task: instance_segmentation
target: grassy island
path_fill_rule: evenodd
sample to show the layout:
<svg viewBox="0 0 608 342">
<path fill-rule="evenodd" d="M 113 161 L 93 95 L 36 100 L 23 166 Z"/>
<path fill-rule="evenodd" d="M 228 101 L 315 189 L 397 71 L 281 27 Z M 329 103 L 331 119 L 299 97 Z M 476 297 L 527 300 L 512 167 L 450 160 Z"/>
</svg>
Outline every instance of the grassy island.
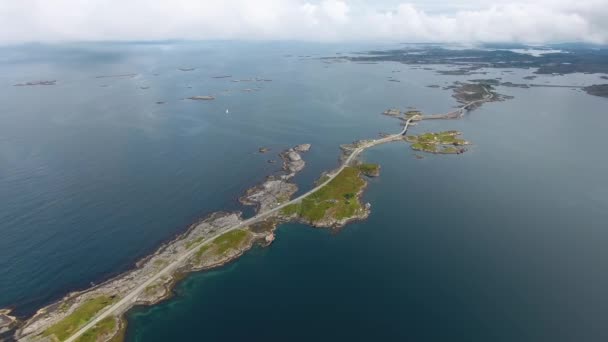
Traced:
<svg viewBox="0 0 608 342">
<path fill-rule="evenodd" d="M 283 215 L 288 216 L 295 216 L 306 222 L 319 226 L 332 226 L 343 221 L 360 216 L 365 210 L 359 199 L 359 195 L 366 184 L 365 180 L 361 177 L 363 168 L 367 172 L 377 171 L 379 166 L 371 164 L 361 164 L 364 166 L 352 167 L 347 167 L 331 181 L 327 185 L 298 203 L 287 206 L 282 211 Z"/>
<path fill-rule="evenodd" d="M 418 135 L 412 135 L 406 136 L 406 140 L 412 144 L 411 147 L 413 150 L 440 154 L 460 154 L 467 150 L 461 146 L 469 145 L 469 142 L 457 137 L 461 135 L 461 133 L 457 131 L 443 131 L 445 132 L 433 133 L 426 133 Z"/>
<path fill-rule="evenodd" d="M 117 299 L 116 297 L 104 296 L 89 299 L 82 304 L 69 315 L 44 331 L 43 336 L 54 336 L 60 341 L 68 338 L 76 331 L 87 323 L 104 308 L 114 303 Z"/>
</svg>

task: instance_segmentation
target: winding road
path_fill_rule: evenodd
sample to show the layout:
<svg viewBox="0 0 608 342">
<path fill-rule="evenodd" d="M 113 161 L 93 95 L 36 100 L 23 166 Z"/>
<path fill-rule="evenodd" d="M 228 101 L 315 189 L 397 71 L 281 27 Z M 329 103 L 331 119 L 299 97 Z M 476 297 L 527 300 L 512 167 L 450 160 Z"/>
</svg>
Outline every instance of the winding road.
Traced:
<svg viewBox="0 0 608 342">
<path fill-rule="evenodd" d="M 138 296 L 144 289 L 163 276 L 168 274 L 182 265 L 199 250 L 199 248 L 210 243 L 217 237 L 230 231 L 246 227 L 263 220 L 274 214 L 289 205 L 297 203 L 316 192 L 325 186 L 335 178 L 362 152 L 368 148 L 389 142 L 398 140 L 402 140 L 408 129 L 413 118 L 409 118 L 406 122 L 402 131 L 396 134 L 389 135 L 383 138 L 369 141 L 355 149 L 343 162 L 340 167 L 327 175 L 329 178 L 322 183 L 305 193 L 291 200 L 243 221 L 239 224 L 217 233 L 211 236 L 199 244 L 192 247 L 185 253 L 127 294 L 117 302 L 102 312 L 64 341 L 69 342 L 76 341 L 80 336 L 104 319 L 125 307 L 135 302 Z M 458 109 L 462 112 L 475 103 L 488 101 L 492 96 L 491 92 L 488 98 L 467 103 Z"/>
</svg>

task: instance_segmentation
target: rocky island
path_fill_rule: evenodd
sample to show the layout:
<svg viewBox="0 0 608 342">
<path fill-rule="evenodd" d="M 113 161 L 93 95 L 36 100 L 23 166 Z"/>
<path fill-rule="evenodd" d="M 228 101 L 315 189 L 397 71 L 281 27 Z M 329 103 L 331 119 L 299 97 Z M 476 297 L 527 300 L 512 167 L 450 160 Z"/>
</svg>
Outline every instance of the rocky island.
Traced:
<svg viewBox="0 0 608 342">
<path fill-rule="evenodd" d="M 426 133 L 418 135 L 409 135 L 405 137 L 405 140 L 412 143 L 411 147 L 413 150 L 437 154 L 461 154 L 468 150 L 462 146 L 471 144 L 467 141 L 457 137 L 461 135 L 461 132 L 455 131 L 443 131 L 445 132 L 433 133 Z"/>
<path fill-rule="evenodd" d="M 18 87 L 27 86 L 33 86 L 42 85 L 47 86 L 52 85 L 56 85 L 56 80 L 42 80 L 40 81 L 30 81 L 30 82 L 14 84 L 14 86 Z"/>
<path fill-rule="evenodd" d="M 608 99 L 608 84 L 603 84 L 599 85 L 593 85 L 585 87 L 583 89 L 586 93 L 591 95 L 603 97 L 607 97 Z"/>
<path fill-rule="evenodd" d="M 96 78 L 132 78 L 138 75 L 135 73 L 128 73 L 126 74 L 107 75 L 104 75 L 96 76 Z"/>
<path fill-rule="evenodd" d="M 71 293 L 59 301 L 39 310 L 34 316 L 24 323 L 14 336 L 21 341 L 66 340 L 102 312 L 111 308 L 112 312 L 89 328 L 77 341 L 120 341 L 126 325 L 122 315 L 135 305 L 149 305 L 154 304 L 171 296 L 171 289 L 186 273 L 218 267 L 238 257 L 257 243 L 268 246 L 274 239 L 273 232 L 279 222 L 284 221 L 285 217 L 278 212 L 248 225 L 239 212 L 215 212 L 189 227 L 187 231 L 159 248 L 154 254 L 139 261 L 134 269 L 84 291 Z M 283 151 L 280 155 L 283 160 L 282 174 L 268 177 L 265 182 L 248 190 L 240 199 L 243 204 L 256 206 L 256 212 L 264 212 L 289 199 L 297 190 L 297 186 L 289 180 L 306 165 L 300 154 L 309 150 L 311 146 L 306 143 Z M 0 314 L 0 328 L 14 324 L 7 311 Z M 369 167 L 365 167 L 366 172 L 373 172 Z"/>
<path fill-rule="evenodd" d="M 188 97 L 187 99 L 193 100 L 204 101 L 215 100 L 215 97 L 210 95 L 204 95 L 202 96 L 196 96 Z"/>
</svg>

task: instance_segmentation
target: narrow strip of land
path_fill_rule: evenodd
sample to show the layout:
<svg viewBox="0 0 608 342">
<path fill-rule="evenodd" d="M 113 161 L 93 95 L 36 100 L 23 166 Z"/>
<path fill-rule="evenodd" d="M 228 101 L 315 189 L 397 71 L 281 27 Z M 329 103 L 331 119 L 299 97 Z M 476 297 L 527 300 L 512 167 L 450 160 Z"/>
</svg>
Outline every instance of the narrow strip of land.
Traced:
<svg viewBox="0 0 608 342">
<path fill-rule="evenodd" d="M 100 322 L 117 311 L 135 301 L 140 293 L 155 281 L 179 267 L 191 257 L 202 247 L 210 243 L 217 237 L 231 231 L 249 226 L 255 223 L 263 220 L 282 209 L 292 204 L 297 203 L 318 191 L 329 183 L 341 173 L 360 153 L 369 148 L 392 141 L 402 140 L 408 129 L 413 118 L 409 118 L 406 122 L 401 132 L 378 139 L 372 140 L 365 143 L 357 148 L 345 159 L 338 169 L 327 175 L 327 179 L 322 183 L 305 193 L 293 199 L 243 221 L 239 224 L 218 233 L 191 248 L 177 259 L 160 270 L 160 271 L 127 294 L 117 302 L 102 312 L 64 341 L 69 342 L 76 341 L 80 336 Z M 458 109 L 463 111 L 472 104 L 482 101 L 487 101 L 487 99 L 482 99 L 466 104 Z"/>
</svg>

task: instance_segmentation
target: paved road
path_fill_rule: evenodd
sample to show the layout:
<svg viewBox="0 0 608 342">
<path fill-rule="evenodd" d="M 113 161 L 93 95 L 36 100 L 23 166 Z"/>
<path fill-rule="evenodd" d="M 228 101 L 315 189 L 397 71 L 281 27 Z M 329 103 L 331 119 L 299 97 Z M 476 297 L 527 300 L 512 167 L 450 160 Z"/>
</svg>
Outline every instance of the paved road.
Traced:
<svg viewBox="0 0 608 342">
<path fill-rule="evenodd" d="M 372 140 L 355 149 L 343 162 L 340 167 L 330 174 L 328 174 L 328 179 L 321 184 L 296 198 L 241 222 L 240 224 L 217 233 L 190 249 L 176 260 L 172 262 L 149 279 L 127 294 L 120 300 L 97 316 L 71 336 L 64 342 L 73 342 L 84 333 L 105 318 L 111 315 L 117 311 L 135 301 L 140 293 L 148 286 L 158 279 L 184 264 L 199 248 L 211 242 L 217 237 L 227 232 L 246 227 L 250 225 L 263 220 L 289 205 L 297 203 L 324 187 L 330 182 L 362 152 L 371 147 L 392 141 L 401 140 L 403 135 L 405 135 L 411 123 L 412 119 L 408 119 L 402 131 L 396 134 L 390 135 L 380 139 Z M 484 88 L 488 96 L 483 99 L 467 103 L 458 109 L 462 112 L 472 105 L 476 103 L 488 101 L 494 96 Z"/>
<path fill-rule="evenodd" d="M 363 151 L 368 148 L 395 140 L 400 140 L 407 131 L 412 119 L 408 119 L 402 131 L 397 134 L 390 135 L 380 139 L 373 140 L 355 149 L 344 161 L 339 168 L 330 174 L 328 174 L 329 178 L 321 184 L 296 198 L 267 211 L 258 214 L 248 219 L 243 221 L 239 224 L 217 233 L 190 249 L 176 260 L 172 262 L 149 279 L 127 294 L 120 300 L 97 316 L 67 339 L 64 342 L 73 342 L 84 333 L 105 318 L 136 300 L 138 295 L 148 286 L 163 276 L 168 274 L 185 263 L 199 248 L 211 242 L 214 238 L 227 232 L 246 227 L 250 225 L 265 219 L 275 213 L 287 206 L 298 202 L 316 192 L 328 184 Z"/>
<path fill-rule="evenodd" d="M 402 131 L 396 134 L 390 135 L 380 139 L 372 140 L 355 149 L 343 162 L 340 167 L 330 174 L 328 174 L 328 179 L 316 187 L 294 199 L 279 205 L 276 207 L 254 216 L 233 227 L 217 233 L 192 248 L 133 290 L 115 304 L 110 307 L 97 316 L 71 336 L 64 342 L 73 342 L 85 332 L 107 317 L 136 300 L 138 295 L 148 286 L 163 276 L 168 274 L 175 269 L 182 265 L 201 247 L 211 242 L 217 237 L 227 232 L 246 227 L 250 225 L 263 220 L 287 206 L 298 202 L 316 192 L 325 186 L 330 182 L 362 152 L 367 149 L 374 146 L 392 141 L 401 140 L 403 135 L 405 135 L 412 120 L 411 118 L 407 120 Z M 462 106 L 458 109 L 462 112 L 475 103 L 486 102 L 492 98 L 493 94 L 483 87 L 488 96 L 480 100 L 473 101 Z"/>
</svg>

